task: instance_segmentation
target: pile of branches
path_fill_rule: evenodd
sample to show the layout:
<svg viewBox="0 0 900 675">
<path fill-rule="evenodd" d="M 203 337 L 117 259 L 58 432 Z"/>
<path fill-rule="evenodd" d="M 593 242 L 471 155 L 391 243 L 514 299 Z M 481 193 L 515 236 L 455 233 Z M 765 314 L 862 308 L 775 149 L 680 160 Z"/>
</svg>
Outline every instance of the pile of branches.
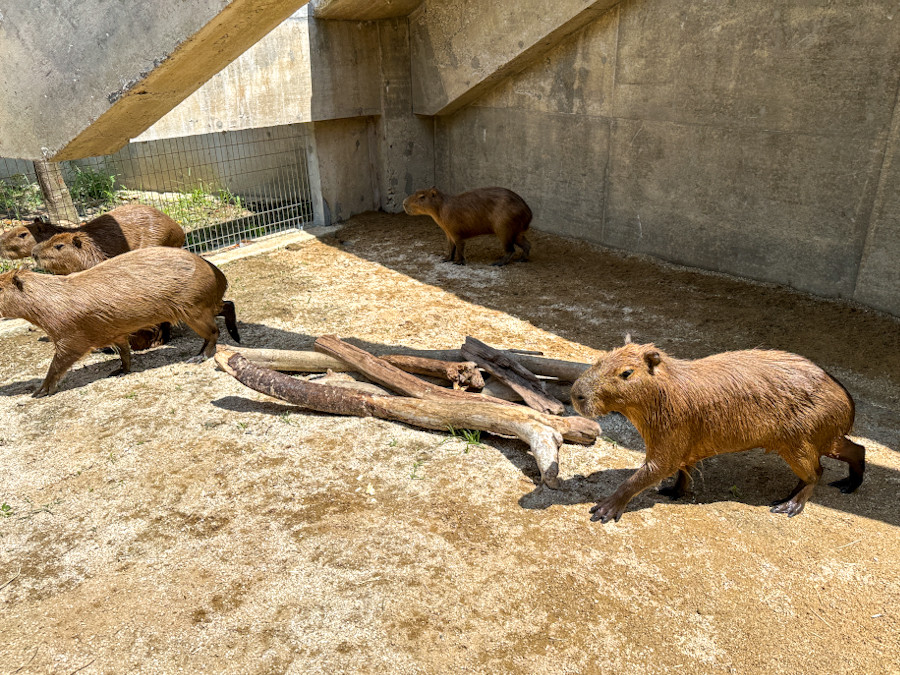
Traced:
<svg viewBox="0 0 900 675">
<path fill-rule="evenodd" d="M 322 336 L 315 342 L 315 352 L 241 348 L 220 346 L 215 359 L 220 368 L 249 388 L 306 409 L 333 414 L 383 418 L 427 429 L 446 430 L 453 428 L 478 430 L 499 435 L 516 437 L 528 444 L 540 470 L 542 482 L 550 487 L 558 487 L 558 449 L 564 441 L 591 445 L 602 431 L 596 422 L 576 416 L 563 416 L 570 385 L 589 365 L 551 359 L 530 353 L 497 350 L 469 336 L 460 350 L 408 350 L 404 353 L 379 357 L 333 336 Z M 330 372 L 356 372 L 371 382 L 316 382 L 292 377 L 284 372 Z"/>
</svg>

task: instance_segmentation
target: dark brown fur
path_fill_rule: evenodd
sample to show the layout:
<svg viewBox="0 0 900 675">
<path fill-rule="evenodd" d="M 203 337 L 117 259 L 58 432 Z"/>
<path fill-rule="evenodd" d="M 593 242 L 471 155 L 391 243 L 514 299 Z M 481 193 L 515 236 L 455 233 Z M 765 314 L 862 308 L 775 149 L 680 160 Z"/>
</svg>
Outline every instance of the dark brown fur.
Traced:
<svg viewBox="0 0 900 675">
<path fill-rule="evenodd" d="M 0 236 L 0 258 L 15 259 L 28 257 L 36 246 L 56 235 L 76 232 L 85 235 L 107 259 L 128 251 L 151 246 L 183 247 L 185 239 L 184 231 L 172 218 L 152 207 L 139 204 L 131 204 L 118 207 L 76 228 L 63 227 L 37 221 L 11 229 Z"/>
<path fill-rule="evenodd" d="M 418 191 L 403 201 L 404 210 L 411 215 L 427 215 L 432 217 L 445 233 L 448 243 L 448 253 L 445 261 L 466 264 L 464 250 L 465 240 L 480 235 L 495 234 L 502 244 L 506 253 L 494 265 L 505 265 L 513 258 L 516 246 L 522 249 L 521 261 L 527 261 L 531 246 L 523 234 L 529 227 L 532 217 L 532 211 L 521 197 L 508 189 L 497 187 L 482 188 L 455 195 L 448 195 L 433 187 Z"/>
<path fill-rule="evenodd" d="M 46 377 L 34 396 L 39 397 L 54 393 L 61 378 L 75 362 L 92 350 L 109 345 L 115 345 L 121 358 L 123 374 L 130 371 L 130 350 L 128 336 L 140 329 L 164 322 L 184 322 L 205 340 L 197 359 L 213 356 L 219 332 L 215 318 L 222 309 L 227 280 L 221 271 L 201 257 L 182 249 L 163 247 L 151 247 L 125 253 L 84 271 L 66 276 L 53 276 L 18 270 L 0 275 L 0 316 L 23 318 L 45 331 L 57 349 Z M 231 323 L 235 314 L 231 305 Z"/>
<path fill-rule="evenodd" d="M 863 479 L 865 448 L 845 438 L 853 425 L 855 411 L 852 398 L 840 383 L 807 359 L 787 352 L 760 350 L 727 352 L 692 361 L 673 358 L 651 345 L 627 344 L 604 355 L 572 385 L 572 400 L 576 411 L 589 418 L 617 411 L 629 419 L 641 434 L 646 444 L 646 462 L 609 497 L 592 508 L 593 520 L 618 520 L 629 501 L 643 490 L 678 472 L 675 485 L 661 492 L 677 499 L 684 493 L 692 466 L 710 456 L 760 447 L 780 455 L 801 480 L 789 497 L 776 503 L 771 510 L 792 516 L 800 513 L 822 474 L 820 457 L 824 455 L 847 462 L 851 471 L 849 477 L 835 483 L 844 492 L 853 492 Z"/>
</svg>

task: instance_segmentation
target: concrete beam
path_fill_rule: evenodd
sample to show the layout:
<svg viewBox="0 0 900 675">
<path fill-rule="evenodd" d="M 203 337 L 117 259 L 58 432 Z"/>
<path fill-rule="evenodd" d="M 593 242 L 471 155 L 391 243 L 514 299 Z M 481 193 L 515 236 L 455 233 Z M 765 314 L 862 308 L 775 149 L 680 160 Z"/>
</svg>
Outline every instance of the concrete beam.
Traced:
<svg viewBox="0 0 900 675">
<path fill-rule="evenodd" d="M 450 114 L 475 100 L 505 78 L 518 72 L 572 33 L 583 27 L 617 4 L 619 0 L 556 0 L 551 7 L 539 0 L 527 0 L 513 3 L 497 0 L 472 3 L 467 0 L 427 0 L 409 16 L 412 54 L 413 101 L 415 113 L 429 116 Z"/>
<path fill-rule="evenodd" d="M 379 59 L 379 36 L 376 24 L 344 21 L 318 21 L 308 17 L 308 8 L 303 8 L 281 24 L 147 130 L 137 140 L 144 141 L 173 137 L 374 115 L 381 113 Z"/>
<path fill-rule="evenodd" d="M 414 10 L 421 4 L 423 0 L 313 0 L 312 5 L 313 16 L 317 19 L 338 20 L 376 20 L 406 16 Z"/>
<path fill-rule="evenodd" d="M 141 3 L 110 3 L 103 0 L 83 0 L 78 3 L 61 3 L 50 0 L 37 0 L 27 3 L 6 4 L 0 17 L 0 43 L 5 54 L 0 62 L 0 87 L 4 92 L 4 104 L 0 111 L 0 156 L 34 159 L 44 157 L 60 160 L 112 153 L 137 136 L 296 10 L 306 0 L 163 0 Z"/>
</svg>

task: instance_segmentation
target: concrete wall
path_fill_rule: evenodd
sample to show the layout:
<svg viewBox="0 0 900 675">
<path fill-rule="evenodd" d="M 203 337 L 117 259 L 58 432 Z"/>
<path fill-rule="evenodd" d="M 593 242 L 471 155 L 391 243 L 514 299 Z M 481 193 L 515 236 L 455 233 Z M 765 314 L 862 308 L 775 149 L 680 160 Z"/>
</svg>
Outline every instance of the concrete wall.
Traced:
<svg viewBox="0 0 900 675">
<path fill-rule="evenodd" d="M 535 211 L 534 227 L 690 265 L 789 285 L 818 294 L 854 298 L 900 315 L 900 280 L 897 273 L 898 207 L 897 106 L 900 83 L 900 2 L 840 0 L 825 5 L 798 1 L 692 3 L 685 0 L 626 0 L 461 111 L 436 119 L 435 168 L 437 184 L 454 192 L 489 184 L 502 184 L 522 193 Z"/>
<path fill-rule="evenodd" d="M 0 110 L 0 156 L 34 159 L 45 157 L 60 160 L 112 153 L 135 137 L 301 6 L 306 0 L 158 0 L 138 3 L 91 0 L 68 2 L 35 0 L 4 4 L 0 13 L 0 45 L 4 46 L 0 64 L 0 89 L 5 97 Z"/>
</svg>

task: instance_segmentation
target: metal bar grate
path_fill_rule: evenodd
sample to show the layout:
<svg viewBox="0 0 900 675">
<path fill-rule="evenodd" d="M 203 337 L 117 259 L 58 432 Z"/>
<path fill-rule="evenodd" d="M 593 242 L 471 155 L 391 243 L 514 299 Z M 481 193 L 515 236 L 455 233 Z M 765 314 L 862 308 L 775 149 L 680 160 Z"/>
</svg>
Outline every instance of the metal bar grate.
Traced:
<svg viewBox="0 0 900 675">
<path fill-rule="evenodd" d="M 144 203 L 165 212 L 179 223 L 187 233 L 186 248 L 197 253 L 204 253 L 239 244 L 243 241 L 302 227 L 314 221 L 307 165 L 307 125 L 297 124 L 131 143 L 114 155 L 62 162 L 62 171 L 80 218 L 87 220 L 126 203 Z M 0 218 L 7 219 L 6 226 L 48 214 L 30 161 L 0 158 Z"/>
</svg>

